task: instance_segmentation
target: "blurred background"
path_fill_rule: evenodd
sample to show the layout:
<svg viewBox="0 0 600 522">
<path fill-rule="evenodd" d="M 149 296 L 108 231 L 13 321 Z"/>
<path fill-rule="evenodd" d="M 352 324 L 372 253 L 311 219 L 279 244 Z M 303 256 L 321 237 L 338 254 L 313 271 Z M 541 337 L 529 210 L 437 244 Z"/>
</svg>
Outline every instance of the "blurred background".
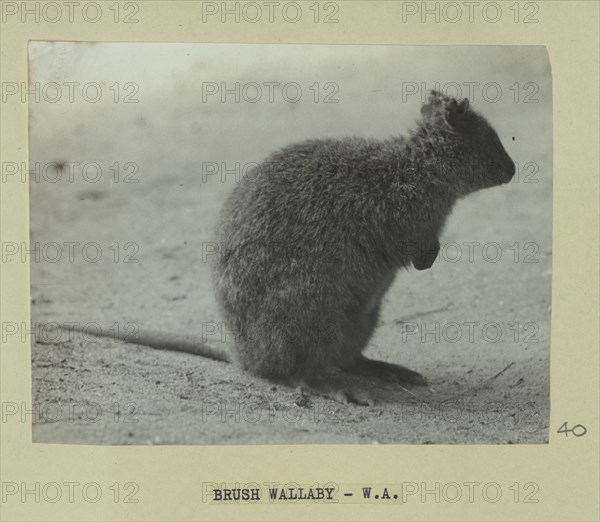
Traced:
<svg viewBox="0 0 600 522">
<path fill-rule="evenodd" d="M 380 138 L 405 132 L 412 126 L 428 90 L 437 87 L 450 96 L 470 97 L 474 107 L 489 117 L 514 160 L 547 162 L 552 133 L 550 64 L 544 47 L 424 47 L 281 45 L 65 43 L 30 42 L 30 82 L 39 82 L 48 95 L 38 103 L 30 103 L 31 156 L 35 160 L 95 161 L 113 163 L 117 157 L 139 162 L 144 178 L 169 173 L 182 176 L 203 161 L 257 161 L 278 147 L 293 141 L 316 137 L 354 135 Z M 60 101 L 48 101 L 56 98 L 49 82 L 62 85 Z M 65 82 L 73 82 L 74 100 L 70 102 Z M 237 83 L 240 102 L 236 103 L 234 94 L 224 94 L 224 90 L 234 91 Z M 89 102 L 80 94 L 87 85 Z M 90 84 L 100 85 L 100 99 L 96 101 L 98 90 Z M 175 159 L 178 169 L 172 172 Z M 259 84 L 261 92 L 251 84 Z"/>
</svg>

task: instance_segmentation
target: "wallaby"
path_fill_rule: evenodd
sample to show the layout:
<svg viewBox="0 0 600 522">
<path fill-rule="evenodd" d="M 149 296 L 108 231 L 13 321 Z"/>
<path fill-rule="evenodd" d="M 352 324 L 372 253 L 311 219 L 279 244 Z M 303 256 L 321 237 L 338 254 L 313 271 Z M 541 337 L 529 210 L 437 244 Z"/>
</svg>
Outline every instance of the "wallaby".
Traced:
<svg viewBox="0 0 600 522">
<path fill-rule="evenodd" d="M 420 271 L 432 267 L 439 251 L 439 236 L 456 201 L 470 193 L 511 181 L 516 168 L 489 122 L 470 107 L 468 99 L 458 101 L 433 91 L 424 105 L 415 129 L 406 137 L 395 137 L 380 141 L 360 138 L 316 139 L 293 144 L 275 152 L 237 184 L 224 205 L 217 230 L 214 278 L 216 295 L 226 324 L 236 337 L 226 350 L 208 345 L 189 336 L 140 331 L 134 339 L 120 338 L 156 348 L 190 352 L 235 364 L 254 375 L 294 385 L 341 401 L 361 401 L 335 383 L 327 371 L 335 369 L 420 385 L 427 384 L 423 376 L 402 366 L 366 358 L 363 353 L 376 327 L 382 299 L 400 268 L 412 265 Z"/>
</svg>

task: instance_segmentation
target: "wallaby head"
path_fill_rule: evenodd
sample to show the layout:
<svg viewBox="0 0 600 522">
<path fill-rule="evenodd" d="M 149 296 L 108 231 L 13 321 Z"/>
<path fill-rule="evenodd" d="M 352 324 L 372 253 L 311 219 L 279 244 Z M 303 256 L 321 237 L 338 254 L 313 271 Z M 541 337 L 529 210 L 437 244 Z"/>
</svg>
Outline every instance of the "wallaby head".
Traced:
<svg viewBox="0 0 600 522">
<path fill-rule="evenodd" d="M 444 183 L 460 197 L 479 190 L 507 183 L 511 180 L 515 172 L 515 165 L 503 146 L 496 132 L 485 118 L 470 107 L 469 100 L 465 98 L 461 101 L 443 95 L 436 91 L 432 91 L 427 102 L 421 109 L 422 119 L 416 135 L 430 142 L 438 164 L 436 169 L 440 182 Z"/>
</svg>

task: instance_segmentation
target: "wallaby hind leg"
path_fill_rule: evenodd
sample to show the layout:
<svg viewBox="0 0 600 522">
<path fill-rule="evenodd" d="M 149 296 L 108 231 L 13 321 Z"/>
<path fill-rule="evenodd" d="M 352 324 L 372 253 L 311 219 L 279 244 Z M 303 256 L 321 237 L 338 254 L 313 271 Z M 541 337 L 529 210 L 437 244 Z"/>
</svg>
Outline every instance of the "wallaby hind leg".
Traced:
<svg viewBox="0 0 600 522">
<path fill-rule="evenodd" d="M 361 382 L 351 382 L 349 376 L 339 371 L 345 361 L 354 359 L 365 347 L 377 321 L 378 310 L 374 310 L 371 314 L 361 314 L 362 321 L 357 323 L 347 322 L 347 316 L 342 320 L 328 325 L 326 337 L 318 339 L 315 345 L 303 345 L 307 352 L 316 354 L 321 352 L 321 356 L 328 355 L 319 365 L 306 365 L 286 379 L 284 383 L 290 386 L 297 387 L 304 393 L 328 398 L 344 404 L 373 405 L 374 401 L 364 389 Z M 346 342 L 352 338 L 352 343 Z"/>
<path fill-rule="evenodd" d="M 341 342 L 344 348 L 344 355 L 347 357 L 340 363 L 340 368 L 349 360 L 354 360 L 355 357 L 360 355 L 366 348 L 377 326 L 379 320 L 380 304 L 378 303 L 370 312 L 362 312 L 349 314 L 342 330 L 342 338 Z"/>
<path fill-rule="evenodd" d="M 427 385 L 426 379 L 418 373 L 403 366 L 367 358 L 362 353 L 367 346 L 368 342 L 377 326 L 381 304 L 379 301 L 371 311 L 351 314 L 344 330 L 344 343 L 348 350 L 348 359 L 341 362 L 340 368 L 346 372 L 361 375 L 374 376 L 392 382 L 422 385 Z"/>
</svg>

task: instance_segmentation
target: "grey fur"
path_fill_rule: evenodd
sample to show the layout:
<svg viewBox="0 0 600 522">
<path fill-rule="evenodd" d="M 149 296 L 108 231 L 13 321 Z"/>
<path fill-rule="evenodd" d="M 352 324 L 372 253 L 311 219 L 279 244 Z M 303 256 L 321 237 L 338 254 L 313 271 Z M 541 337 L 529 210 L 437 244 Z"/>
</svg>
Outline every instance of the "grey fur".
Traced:
<svg viewBox="0 0 600 522">
<path fill-rule="evenodd" d="M 516 169 L 490 124 L 469 105 L 433 92 L 421 111 L 423 116 L 409 136 L 380 141 L 357 138 L 310 140 L 278 150 L 237 185 L 223 208 L 219 230 L 220 253 L 216 265 L 216 293 L 228 325 L 237 333 L 233 355 L 243 369 L 260 376 L 282 379 L 317 375 L 330 366 L 352 370 L 365 365 L 362 354 L 376 326 L 381 300 L 399 269 L 413 263 L 418 270 L 431 267 L 439 250 L 438 238 L 456 201 L 469 193 L 510 181 Z M 403 368 L 403 380 L 421 382 L 421 377 Z"/>
</svg>

